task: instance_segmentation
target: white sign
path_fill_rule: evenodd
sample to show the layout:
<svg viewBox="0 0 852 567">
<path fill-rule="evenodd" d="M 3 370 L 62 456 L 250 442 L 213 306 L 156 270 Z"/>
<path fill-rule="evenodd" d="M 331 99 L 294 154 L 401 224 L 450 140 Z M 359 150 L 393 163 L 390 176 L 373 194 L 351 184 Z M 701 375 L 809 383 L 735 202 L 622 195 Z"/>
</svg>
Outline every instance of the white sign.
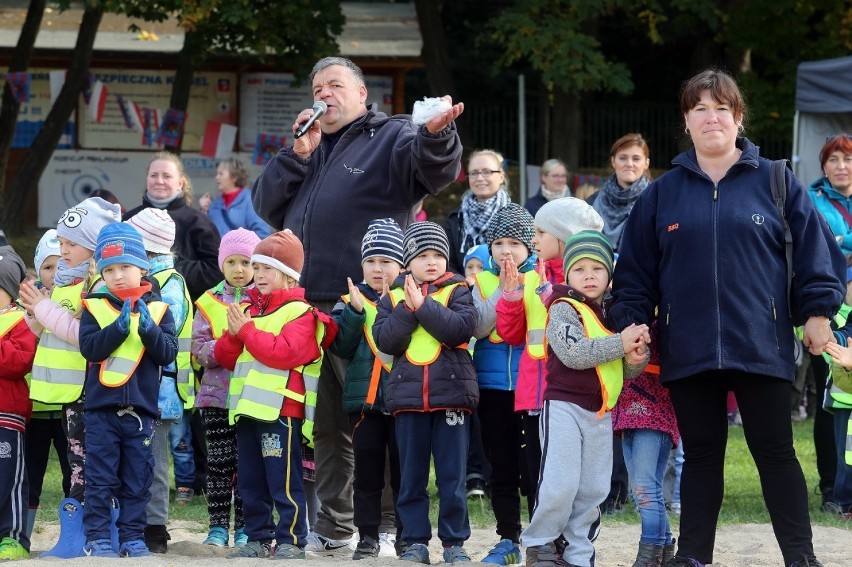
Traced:
<svg viewBox="0 0 852 567">
<path fill-rule="evenodd" d="M 44 228 L 55 228 L 58 219 L 66 209 L 86 199 L 97 189 L 106 189 L 113 193 L 127 210 L 140 206 L 145 190 L 145 176 L 152 154 L 145 152 L 116 152 L 59 150 L 54 152 L 39 182 L 38 197 L 38 226 Z M 219 193 L 215 181 L 215 171 L 218 160 L 191 153 L 184 153 L 181 158 L 192 184 L 195 204 L 203 193 L 208 192 L 215 197 Z M 262 166 L 251 164 L 251 154 L 234 155 L 246 164 L 252 181 L 262 170 Z"/>
<path fill-rule="evenodd" d="M 239 149 L 250 153 L 254 149 L 258 134 L 284 135 L 288 143 L 292 143 L 292 126 L 297 115 L 306 108 L 311 108 L 314 102 L 309 83 L 305 82 L 299 87 L 293 87 L 294 75 L 287 73 L 246 73 L 241 76 L 240 94 Z M 367 76 L 365 80 L 368 92 L 367 103 L 377 103 L 380 111 L 391 114 L 392 107 L 393 82 L 391 77 Z"/>
</svg>

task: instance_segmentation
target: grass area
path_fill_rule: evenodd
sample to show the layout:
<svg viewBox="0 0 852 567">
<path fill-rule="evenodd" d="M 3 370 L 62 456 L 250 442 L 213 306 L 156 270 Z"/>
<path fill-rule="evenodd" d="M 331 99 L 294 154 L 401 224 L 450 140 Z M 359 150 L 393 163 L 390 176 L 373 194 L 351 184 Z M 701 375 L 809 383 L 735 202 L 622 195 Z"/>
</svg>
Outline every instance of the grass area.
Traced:
<svg viewBox="0 0 852 567">
<path fill-rule="evenodd" d="M 756 469 L 747 448 L 741 427 L 731 427 L 729 438 L 725 471 L 726 479 L 725 497 L 720 518 L 721 524 L 758 523 L 768 523 L 769 519 L 763 501 Z M 818 481 L 812 435 L 813 420 L 793 423 L 796 452 L 803 467 L 810 491 L 811 523 L 827 526 L 841 527 L 852 530 L 850 523 L 834 515 L 820 511 L 820 497 L 815 491 Z M 57 505 L 62 498 L 61 479 L 58 465 L 54 458 L 49 466 L 45 481 L 38 518 L 39 522 L 57 522 Z M 207 522 L 206 501 L 197 495 L 189 505 L 179 507 L 172 504 L 170 515 L 171 519 L 198 522 L 198 532 L 206 532 Z M 469 511 L 472 527 L 487 528 L 495 525 L 494 517 L 487 502 L 470 501 Z M 614 522 L 639 523 L 639 517 L 631 508 L 605 518 L 605 523 Z M 433 526 L 437 523 L 437 500 L 432 486 L 433 504 L 431 511 Z M 527 517 L 524 507 L 523 518 Z M 675 517 L 673 524 L 677 524 Z"/>
</svg>

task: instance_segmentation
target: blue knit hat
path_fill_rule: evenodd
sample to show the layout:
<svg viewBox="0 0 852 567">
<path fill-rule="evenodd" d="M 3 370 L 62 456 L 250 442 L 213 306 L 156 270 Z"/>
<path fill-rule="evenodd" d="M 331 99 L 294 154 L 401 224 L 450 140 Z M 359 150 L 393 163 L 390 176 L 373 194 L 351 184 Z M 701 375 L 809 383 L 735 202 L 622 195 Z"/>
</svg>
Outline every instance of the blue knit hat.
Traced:
<svg viewBox="0 0 852 567">
<path fill-rule="evenodd" d="M 379 256 L 391 259 L 402 265 L 403 261 L 403 232 L 396 221 L 392 218 L 372 219 L 362 240 L 361 251 L 363 261 L 374 256 Z"/>
<path fill-rule="evenodd" d="M 463 262 L 463 268 L 466 268 L 469 260 L 473 258 L 479 259 L 482 263 L 483 267 L 487 269 L 490 262 L 491 256 L 488 244 L 480 244 L 470 248 L 465 255 Z"/>
<path fill-rule="evenodd" d="M 148 270 L 150 266 L 144 246 L 142 236 L 135 227 L 125 223 L 112 223 L 103 227 L 98 235 L 94 256 L 97 263 L 97 272 L 102 272 L 104 268 L 110 265 L 122 263 L 136 266 L 144 270 Z"/>
</svg>

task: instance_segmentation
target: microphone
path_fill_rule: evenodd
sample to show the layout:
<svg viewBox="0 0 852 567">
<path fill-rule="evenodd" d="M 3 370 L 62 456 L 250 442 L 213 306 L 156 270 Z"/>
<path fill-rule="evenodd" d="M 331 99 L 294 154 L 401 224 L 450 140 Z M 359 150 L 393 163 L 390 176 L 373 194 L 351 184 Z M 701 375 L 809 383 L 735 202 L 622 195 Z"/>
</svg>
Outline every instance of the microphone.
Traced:
<svg viewBox="0 0 852 567">
<path fill-rule="evenodd" d="M 326 103 L 322 101 L 316 101 L 312 107 L 313 115 L 301 125 L 298 128 L 294 135 L 295 140 L 302 137 L 320 117 L 326 113 L 328 108 Z"/>
</svg>

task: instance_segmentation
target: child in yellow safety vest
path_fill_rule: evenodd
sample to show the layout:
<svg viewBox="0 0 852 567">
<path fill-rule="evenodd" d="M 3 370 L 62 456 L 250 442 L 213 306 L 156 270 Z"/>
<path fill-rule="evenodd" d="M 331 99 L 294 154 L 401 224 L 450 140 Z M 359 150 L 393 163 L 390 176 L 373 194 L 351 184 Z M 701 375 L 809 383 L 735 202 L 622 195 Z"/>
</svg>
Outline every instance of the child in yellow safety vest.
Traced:
<svg viewBox="0 0 852 567">
<path fill-rule="evenodd" d="M 336 323 L 305 301 L 305 289 L 298 285 L 304 258 L 303 245 L 291 231 L 285 230 L 271 235 L 258 244 L 251 257 L 254 272 L 255 288 L 247 291 L 251 304 L 247 313 L 236 303 L 229 304 L 227 314 L 228 330 L 215 342 L 214 355 L 224 368 L 233 369 L 229 387 L 229 421 L 236 426 L 238 461 L 237 467 L 238 487 L 242 497 L 247 543 L 231 557 L 270 557 L 273 540 L 277 543 L 274 552 L 276 559 L 304 559 L 307 534 L 306 503 L 302 480 L 302 462 L 301 449 L 303 421 L 310 419 L 305 407 L 315 408 L 316 381 L 319 374 L 317 364 L 336 332 Z M 274 524 L 271 512 L 273 505 L 278 513 L 278 523 Z"/>
<path fill-rule="evenodd" d="M 172 362 L 178 352 L 174 321 L 168 307 L 142 278 L 149 265 L 141 236 L 135 228 L 125 223 L 114 223 L 103 228 L 98 237 L 95 258 L 107 290 L 90 294 L 85 300 L 80 325 L 80 352 L 89 363 L 85 385 L 84 418 L 87 435 L 87 472 L 84 517 L 86 532 L 86 554 L 103 557 L 137 557 L 151 554 L 143 539 L 154 464 L 151 444 L 158 407 L 157 403 L 161 368 Z M 120 510 L 117 522 L 118 542 L 111 541 L 113 499 L 118 499 Z"/>
<path fill-rule="evenodd" d="M 41 556 L 73 557 L 82 556 L 82 517 L 81 504 L 84 499 L 85 473 L 85 433 L 83 407 L 83 387 L 86 370 L 86 361 L 79 351 L 79 329 L 82 298 L 104 286 L 92 260 L 98 235 L 102 228 L 121 220 L 120 206 L 96 197 L 91 197 L 66 210 L 59 219 L 56 229 L 61 255 L 54 277 L 54 286 L 48 296 L 31 283 L 22 283 L 19 302 L 28 311 L 27 324 L 40 339 L 35 358 L 30 386 L 30 396 L 33 401 L 48 404 L 61 404 L 63 424 L 67 439 L 67 458 L 71 471 L 69 496 L 60 503 L 61 532 L 57 545 Z M 63 522 L 64 517 L 72 520 Z"/>
<path fill-rule="evenodd" d="M 648 326 L 632 325 L 619 334 L 608 332 L 603 322 L 613 264 L 613 251 L 606 238 L 599 231 L 580 231 L 566 240 L 563 256 L 563 266 L 567 285 L 555 285 L 548 301 L 548 321 L 546 325 L 547 367 L 547 384 L 541 416 L 542 458 L 536 507 L 529 525 L 521 535 L 522 544 L 527 548 L 527 563 L 543 567 L 563 565 L 591 565 L 594 561 L 595 551 L 592 543 L 600 529 L 599 504 L 607 497 L 612 466 L 612 428 L 610 412 L 618 398 L 624 379 L 638 376 L 647 362 Z M 568 542 L 560 559 L 557 555 L 554 541 L 561 536 Z"/>
<path fill-rule="evenodd" d="M 160 299 L 168 305 L 177 332 L 178 348 L 176 359 L 164 366 L 160 382 L 158 404 L 159 413 L 152 445 L 155 465 L 150 498 L 146 512 L 148 524 L 145 529 L 145 542 L 152 553 L 166 553 L 170 536 L 166 528 L 169 517 L 169 452 L 173 455 L 176 503 L 180 505 L 189 501 L 194 493 L 195 466 L 190 437 L 188 442 L 192 403 L 185 409 L 194 389 L 194 375 L 190 365 L 190 348 L 192 305 L 185 280 L 174 268 L 175 257 L 171 251 L 175 241 L 176 224 L 165 210 L 146 207 L 125 222 L 140 233 L 150 266 L 147 276 L 158 283 Z"/>
<path fill-rule="evenodd" d="M 0 561 L 29 558 L 30 541 L 27 529 L 28 508 L 27 504 L 28 488 L 24 454 L 25 450 L 24 433 L 31 411 L 26 375 L 31 369 L 36 347 L 36 338 L 24 321 L 24 312 L 15 302 L 20 284 L 26 276 L 25 263 L 5 241 L 0 247 L 0 387 L 3 393 L 0 397 Z"/>
<path fill-rule="evenodd" d="M 251 264 L 251 256 L 260 239 L 253 231 L 241 228 L 223 234 L 219 249 L 218 264 L 224 275 L 224 280 L 200 296 L 196 303 L 197 309 L 192 327 L 192 356 L 204 369 L 194 406 L 202 412 L 208 448 L 208 473 L 206 479 L 207 506 L 209 521 L 209 533 L 203 544 L 224 547 L 228 545 L 232 501 L 234 510 L 234 526 L 233 547 L 243 547 L 247 541 L 244 529 L 243 504 L 237 484 L 237 453 L 236 432 L 228 417 L 228 395 L 231 371 L 221 365 L 215 355 L 216 342 L 228 331 L 227 312 L 229 304 L 247 303 L 249 299 L 247 291 L 253 288 L 254 271 Z"/>
<path fill-rule="evenodd" d="M 363 280 L 356 285 L 348 278 L 349 293 L 340 300 L 331 312 L 340 329 L 331 348 L 332 353 L 349 362 L 345 375 L 342 395 L 344 412 L 348 415 L 351 428 L 354 457 L 354 522 L 359 531 L 359 541 L 353 554 L 353 560 L 379 556 L 381 545 L 390 546 L 390 531 L 382 529 L 382 492 L 385 487 L 386 454 L 389 458 L 390 481 L 395 503 L 399 490 L 399 457 L 396 441 L 393 416 L 388 412 L 386 404 L 386 382 L 393 358 L 378 350 L 371 331 L 377 314 L 377 304 L 387 288 L 398 276 L 402 268 L 402 230 L 392 218 L 370 220 L 361 247 Z M 396 551 L 391 548 L 385 551 L 395 557 Z"/>
<path fill-rule="evenodd" d="M 429 519 L 430 502 L 427 489 L 432 458 L 440 497 L 438 536 L 442 543 L 444 562 L 451 563 L 471 561 L 463 546 L 470 535 L 465 482 L 470 430 L 470 415 L 479 402 L 479 389 L 467 345 L 476 325 L 476 312 L 470 292 L 463 276 L 447 271 L 449 248 L 446 234 L 440 225 L 426 221 L 411 224 L 405 232 L 402 247 L 404 264 L 408 272 L 401 275 L 379 302 L 373 333 L 377 349 L 395 357 L 386 390 L 386 407 L 394 415 L 401 476 L 397 510 L 402 527 L 402 539 L 407 546 L 400 559 L 429 564 L 428 543 L 433 535 Z"/>
</svg>

